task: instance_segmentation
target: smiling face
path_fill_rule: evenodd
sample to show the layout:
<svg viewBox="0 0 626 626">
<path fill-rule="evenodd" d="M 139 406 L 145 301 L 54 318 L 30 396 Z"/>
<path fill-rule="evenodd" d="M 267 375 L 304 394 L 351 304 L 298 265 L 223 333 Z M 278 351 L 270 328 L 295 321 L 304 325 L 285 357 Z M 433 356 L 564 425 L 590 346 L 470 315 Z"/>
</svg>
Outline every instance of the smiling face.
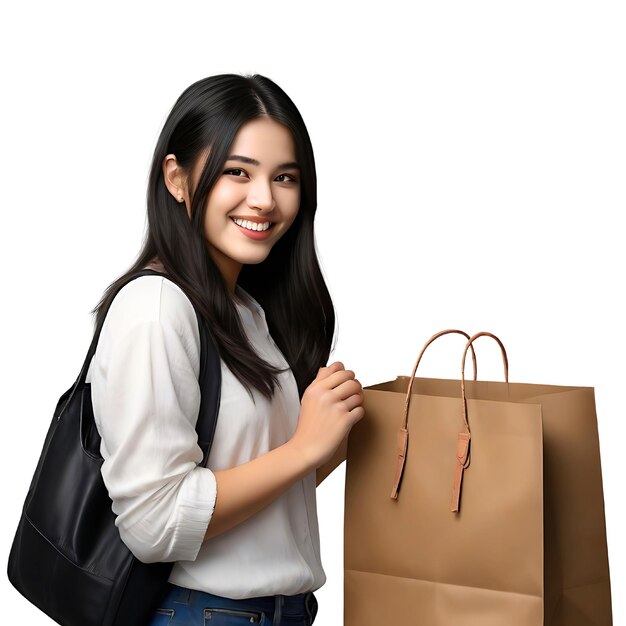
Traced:
<svg viewBox="0 0 626 626">
<path fill-rule="evenodd" d="M 266 116 L 244 124 L 238 131 L 221 174 L 208 196 L 205 217 L 205 234 L 209 252 L 223 274 L 229 289 L 233 293 L 242 264 L 258 264 L 267 257 L 272 247 L 285 233 L 296 218 L 300 203 L 300 172 L 296 164 L 295 147 L 290 130 Z M 177 199 L 184 198 L 189 211 L 190 203 L 187 188 L 179 179 L 174 155 L 168 155 L 164 164 L 166 186 Z M 204 161 L 200 158 L 192 173 L 194 188 Z M 270 230 L 263 230 L 266 222 L 270 222 Z M 238 218 L 239 226 L 232 218 Z M 248 220 L 258 223 L 253 225 Z"/>
</svg>

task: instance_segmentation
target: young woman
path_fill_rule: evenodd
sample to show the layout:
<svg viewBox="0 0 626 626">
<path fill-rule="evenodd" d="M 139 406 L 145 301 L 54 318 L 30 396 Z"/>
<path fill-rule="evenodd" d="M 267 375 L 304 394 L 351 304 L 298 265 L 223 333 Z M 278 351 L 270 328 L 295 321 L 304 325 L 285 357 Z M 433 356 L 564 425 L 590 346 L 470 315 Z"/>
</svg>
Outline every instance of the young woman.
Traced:
<svg viewBox="0 0 626 626">
<path fill-rule="evenodd" d="M 143 248 L 129 271 L 110 285 L 94 310 L 97 324 L 110 304 L 88 374 L 96 423 L 102 439 L 103 473 L 122 540 L 142 562 L 174 561 L 166 592 L 150 624 L 222 624 L 311 625 L 318 609 L 314 592 L 327 580 L 320 559 L 315 486 L 345 459 L 349 430 L 364 415 L 362 387 L 353 372 L 337 361 L 326 367 L 335 325 L 334 309 L 316 257 L 314 229 L 316 206 L 316 172 L 310 138 L 298 110 L 282 89 L 266 77 L 225 74 L 202 79 L 184 90 L 167 117 L 152 160 L 147 199 L 148 230 Z M 203 457 L 195 429 L 200 401 L 200 336 L 194 305 L 208 324 L 220 353 L 222 382 L 218 420 L 206 468 L 199 464 Z M 147 266 L 167 274 L 140 276 L 117 291 L 117 284 Z"/>
</svg>

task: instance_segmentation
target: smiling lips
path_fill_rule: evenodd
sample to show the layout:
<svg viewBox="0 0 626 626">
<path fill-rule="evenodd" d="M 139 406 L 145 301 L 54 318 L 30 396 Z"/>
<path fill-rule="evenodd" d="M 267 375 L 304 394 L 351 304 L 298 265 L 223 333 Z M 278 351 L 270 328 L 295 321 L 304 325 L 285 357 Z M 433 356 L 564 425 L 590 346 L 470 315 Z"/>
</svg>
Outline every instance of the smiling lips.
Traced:
<svg viewBox="0 0 626 626">
<path fill-rule="evenodd" d="M 269 220 L 258 221 L 254 220 L 249 220 L 241 218 L 237 218 L 236 216 L 232 218 L 238 225 L 246 227 L 251 230 L 265 230 L 273 225 Z M 254 229 L 254 225 L 258 225 L 258 228 Z"/>
<path fill-rule="evenodd" d="M 235 222 L 235 216 L 231 217 L 233 222 L 237 227 L 243 234 L 252 239 L 259 240 L 267 239 L 271 234 L 273 230 L 274 223 L 270 221 L 270 226 L 264 230 L 254 230 L 246 227 Z M 253 220 L 247 220 L 247 218 L 243 221 L 248 221 L 256 223 L 267 223 L 269 220 L 261 219 L 257 218 Z M 242 218 L 236 218 L 239 219 L 244 219 Z"/>
<path fill-rule="evenodd" d="M 240 216 L 234 215 L 236 216 L 231 216 L 232 219 L 236 219 L 258 223 L 262 223 L 270 221 L 271 224 L 272 222 L 266 218 L 255 216 Z"/>
</svg>

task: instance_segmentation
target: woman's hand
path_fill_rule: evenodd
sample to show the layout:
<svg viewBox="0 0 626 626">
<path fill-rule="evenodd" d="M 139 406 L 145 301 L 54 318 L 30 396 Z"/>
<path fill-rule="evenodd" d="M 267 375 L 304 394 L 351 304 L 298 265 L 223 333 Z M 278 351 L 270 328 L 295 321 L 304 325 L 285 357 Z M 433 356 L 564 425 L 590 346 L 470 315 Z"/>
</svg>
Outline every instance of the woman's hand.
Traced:
<svg viewBox="0 0 626 626">
<path fill-rule="evenodd" d="M 302 399 L 298 424 L 290 441 L 308 461 L 311 468 L 317 468 L 329 460 L 356 422 L 364 416 L 363 399 L 363 389 L 352 370 L 345 370 L 343 363 L 337 361 L 326 367 L 320 368 L 316 377 L 305 390 Z"/>
</svg>

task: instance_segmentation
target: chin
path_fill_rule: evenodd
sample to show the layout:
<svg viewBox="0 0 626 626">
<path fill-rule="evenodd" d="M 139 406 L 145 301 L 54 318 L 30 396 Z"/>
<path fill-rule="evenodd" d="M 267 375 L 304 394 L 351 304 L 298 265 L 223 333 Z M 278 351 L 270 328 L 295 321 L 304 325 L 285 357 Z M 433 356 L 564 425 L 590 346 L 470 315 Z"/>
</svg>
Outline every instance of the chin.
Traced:
<svg viewBox="0 0 626 626">
<path fill-rule="evenodd" d="M 233 246 L 229 249 L 224 247 L 221 252 L 238 263 L 247 264 L 256 264 L 265 260 L 271 251 L 271 246 L 256 246 L 256 249 L 247 249 L 239 245 L 237 246 Z"/>
<path fill-rule="evenodd" d="M 249 265 L 258 264 L 264 261 L 268 256 L 269 252 L 268 250 L 268 254 L 260 255 L 247 256 L 243 255 L 236 257 L 236 260 L 242 264 Z"/>
</svg>

